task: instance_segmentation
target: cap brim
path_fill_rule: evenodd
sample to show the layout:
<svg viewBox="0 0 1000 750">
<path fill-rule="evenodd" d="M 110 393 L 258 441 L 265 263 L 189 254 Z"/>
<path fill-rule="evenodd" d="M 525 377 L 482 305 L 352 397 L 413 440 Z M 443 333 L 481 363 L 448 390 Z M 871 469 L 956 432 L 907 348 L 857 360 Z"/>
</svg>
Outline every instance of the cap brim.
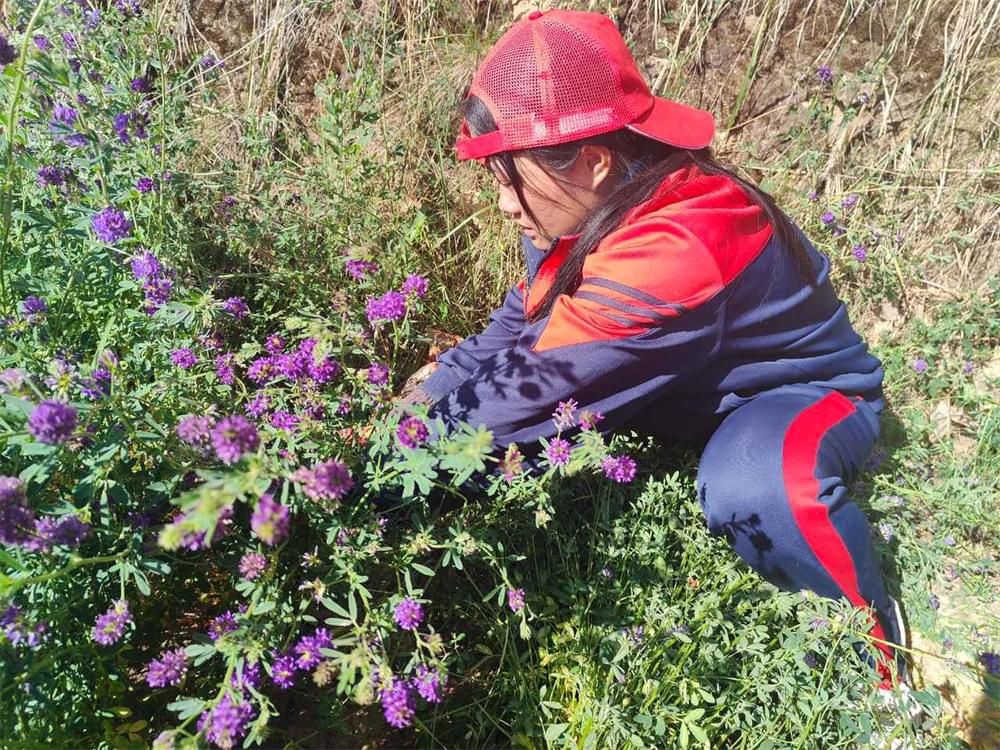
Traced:
<svg viewBox="0 0 1000 750">
<path fill-rule="evenodd" d="M 654 97 L 654 104 L 642 117 L 625 126 L 635 132 L 676 147 L 695 150 L 707 147 L 712 141 L 715 130 L 714 116 L 709 112 L 659 97 Z"/>
</svg>

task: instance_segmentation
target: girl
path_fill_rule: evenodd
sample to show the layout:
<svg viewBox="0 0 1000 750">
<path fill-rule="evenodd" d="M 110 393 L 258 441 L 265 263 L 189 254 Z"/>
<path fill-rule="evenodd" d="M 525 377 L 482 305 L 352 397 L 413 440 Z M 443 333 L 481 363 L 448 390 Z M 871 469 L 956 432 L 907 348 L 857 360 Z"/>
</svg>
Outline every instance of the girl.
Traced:
<svg viewBox="0 0 1000 750">
<path fill-rule="evenodd" d="M 514 441 L 523 448 L 556 434 L 551 415 L 559 403 L 574 399 L 581 409 L 603 416 L 602 432 L 628 426 L 666 438 L 705 444 L 696 482 L 709 529 L 725 538 L 750 566 L 778 587 L 846 598 L 873 615 L 871 632 L 881 650 L 876 666 L 887 689 L 896 675 L 893 644 L 902 644 L 903 628 L 897 605 L 887 594 L 865 516 L 847 496 L 847 484 L 868 456 L 879 433 L 883 369 L 853 328 L 828 279 L 829 263 L 767 194 L 717 164 L 708 149 L 715 127 L 710 113 L 652 96 L 613 21 L 597 13 L 554 10 L 523 17 L 494 45 L 476 73 L 463 104 L 458 156 L 487 165 L 499 182 L 499 209 L 522 228 L 528 275 L 511 290 L 486 329 L 440 356 L 437 369 L 406 400 L 426 403 L 448 426 L 462 420 L 491 429 L 500 448 Z"/>
</svg>

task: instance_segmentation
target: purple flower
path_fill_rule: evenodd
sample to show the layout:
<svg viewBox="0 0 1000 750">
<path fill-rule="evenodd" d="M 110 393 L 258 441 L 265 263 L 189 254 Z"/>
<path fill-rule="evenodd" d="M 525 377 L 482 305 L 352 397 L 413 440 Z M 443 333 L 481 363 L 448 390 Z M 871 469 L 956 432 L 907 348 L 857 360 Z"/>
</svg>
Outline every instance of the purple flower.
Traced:
<svg viewBox="0 0 1000 750">
<path fill-rule="evenodd" d="M 233 385 L 235 381 L 235 374 L 233 366 L 235 359 L 235 355 L 231 353 L 217 356 L 215 360 L 216 370 L 216 376 L 221 383 L 228 385 Z"/>
<path fill-rule="evenodd" d="M 833 80 L 833 71 L 829 66 L 823 65 L 817 69 L 816 75 L 820 82 L 824 84 L 831 84 Z"/>
<path fill-rule="evenodd" d="M 238 626 L 235 615 L 232 611 L 227 611 L 212 619 L 209 625 L 208 634 L 212 641 L 218 640 L 226 634 L 238 630 Z"/>
<path fill-rule="evenodd" d="M 413 687 L 415 687 L 420 696 L 429 703 L 439 703 L 442 699 L 442 691 L 446 684 L 446 679 L 443 679 L 439 670 L 435 668 L 429 668 L 422 664 L 417 666 L 416 676 L 412 681 Z"/>
<path fill-rule="evenodd" d="M 211 439 L 218 458 L 226 464 L 233 464 L 239 461 L 244 454 L 256 451 L 259 445 L 259 438 L 256 427 L 244 417 L 240 415 L 232 415 L 219 421 L 211 433 Z"/>
<path fill-rule="evenodd" d="M 836 221 L 836 217 L 831 211 L 827 211 L 822 214 L 821 218 L 821 222 L 828 227 Z"/>
<path fill-rule="evenodd" d="M 247 316 L 249 312 L 249 308 L 246 303 L 242 298 L 233 296 L 224 301 L 222 308 L 224 311 L 232 315 L 237 319 L 241 319 Z"/>
<path fill-rule="evenodd" d="M 220 702 L 213 708 L 202 713 L 197 724 L 198 731 L 203 732 L 207 740 L 223 750 L 232 750 L 239 746 L 239 742 L 246 733 L 249 723 L 254 719 L 254 710 L 252 704 L 243 700 L 234 701 L 227 693 Z"/>
<path fill-rule="evenodd" d="M 963 374 L 971 374 L 974 369 L 974 363 L 970 360 L 965 362 L 962 368 Z"/>
<path fill-rule="evenodd" d="M 271 667 L 272 680 L 276 686 L 283 690 L 289 689 L 294 686 L 295 676 L 297 669 L 295 657 L 289 653 L 276 657 Z"/>
<path fill-rule="evenodd" d="M 940 602 L 938 597 L 933 593 L 929 595 L 928 602 L 930 606 L 933 610 L 938 610 L 940 606 Z"/>
<path fill-rule="evenodd" d="M 243 663 L 242 670 L 235 670 L 232 675 L 229 683 L 234 687 L 241 690 L 245 696 L 248 692 L 248 688 L 257 689 L 260 687 L 261 677 L 261 669 L 259 663 Z"/>
<path fill-rule="evenodd" d="M 36 179 L 37 183 L 40 187 L 53 186 L 57 187 L 65 184 L 66 177 L 66 173 L 62 168 L 52 165 L 43 165 L 38 169 Z"/>
<path fill-rule="evenodd" d="M 44 634 L 48 628 L 47 623 L 39 622 L 32 625 L 22 616 L 20 608 L 15 605 L 11 605 L 0 616 L 0 633 L 14 646 L 25 645 L 33 649 L 41 645 Z"/>
<path fill-rule="evenodd" d="M 350 258 L 346 262 L 346 270 L 351 277 L 357 280 L 363 279 L 367 273 L 374 272 L 378 269 L 377 264 L 367 260 Z"/>
<path fill-rule="evenodd" d="M 35 526 L 34 514 L 27 501 L 25 486 L 21 479 L 8 476 L 0 476 L 0 542 L 10 545 L 17 545 L 26 542 Z"/>
<path fill-rule="evenodd" d="M 130 80 L 130 87 L 133 92 L 140 93 L 144 93 L 149 91 L 149 82 L 144 78 L 138 77 Z"/>
<path fill-rule="evenodd" d="M 187 672 L 187 659 L 183 648 L 177 648 L 172 650 L 164 651 L 159 658 L 150 661 L 147 667 L 146 681 L 150 687 L 161 688 L 180 684 Z"/>
<path fill-rule="evenodd" d="M 151 192 L 155 189 L 155 182 L 152 177 L 144 176 L 137 179 L 135 186 L 138 192 L 142 194 L 147 194 Z"/>
<path fill-rule="evenodd" d="M 246 405 L 245 409 L 248 414 L 255 418 L 260 418 L 270 408 L 271 402 L 270 397 L 262 393 L 257 393 L 252 401 Z"/>
<path fill-rule="evenodd" d="M 980 654 L 979 659 L 980 662 L 984 667 L 989 675 L 996 676 L 1000 676 L 1000 655 L 993 652 L 985 652 Z"/>
<path fill-rule="evenodd" d="M 340 372 L 341 368 L 339 363 L 331 357 L 325 357 L 318 363 L 314 362 L 310 355 L 308 373 L 310 378 L 318 384 L 324 384 L 333 380 Z"/>
<path fill-rule="evenodd" d="M 267 544 L 273 546 L 279 543 L 287 536 L 290 519 L 290 512 L 288 507 L 278 502 L 274 501 L 272 495 L 264 494 L 259 500 L 251 518 L 251 527 L 257 537 Z"/>
<path fill-rule="evenodd" d="M 48 39 L 48 38 L 43 35 L 33 35 L 33 41 L 39 51 L 46 52 L 50 48 L 51 44 Z"/>
<path fill-rule="evenodd" d="M 419 298 L 423 298 L 429 290 L 429 280 L 422 276 L 416 274 L 412 274 L 407 276 L 402 286 L 402 293 L 406 296 L 415 295 Z"/>
<path fill-rule="evenodd" d="M 823 630 L 827 629 L 829 626 L 829 621 L 824 618 L 814 618 L 810 623 L 810 629 L 814 631 Z"/>
<path fill-rule="evenodd" d="M 49 516 L 36 520 L 33 538 L 24 543 L 25 548 L 32 551 L 47 552 L 54 546 L 59 545 L 74 548 L 90 535 L 91 527 L 72 514 L 59 519 Z"/>
<path fill-rule="evenodd" d="M 83 29 L 88 30 L 93 30 L 100 24 L 100 9 L 92 9 L 83 11 L 84 19 Z"/>
<path fill-rule="evenodd" d="M 263 555 L 257 552 L 247 552 L 241 559 L 239 565 L 239 571 L 242 578 L 249 581 L 255 580 L 266 571 L 268 564 L 267 558 Z"/>
<path fill-rule="evenodd" d="M 256 383 L 261 384 L 266 384 L 276 377 L 278 368 L 278 363 L 276 357 L 272 356 L 266 356 L 257 358 L 251 362 L 247 370 L 247 378 Z"/>
<path fill-rule="evenodd" d="M 852 253 L 854 257 L 858 262 L 863 263 L 867 260 L 868 255 L 867 250 L 865 246 L 861 244 L 857 244 L 852 247 Z"/>
<path fill-rule="evenodd" d="M 382 321 L 397 321 L 406 316 L 406 296 L 398 291 L 390 291 L 377 298 L 370 298 L 367 303 L 366 312 L 368 320 L 373 324 Z"/>
<path fill-rule="evenodd" d="M 912 363 L 912 369 L 919 374 L 922 374 L 927 371 L 928 367 L 927 361 L 922 358 L 916 358 Z"/>
<path fill-rule="evenodd" d="M 0 34 L 0 71 L 5 66 L 14 62 L 17 58 L 17 51 L 15 47 L 11 45 L 6 37 Z"/>
<path fill-rule="evenodd" d="M 885 541 L 889 542 L 893 539 L 894 533 L 893 527 L 889 524 L 885 522 L 880 522 L 878 525 L 879 532 Z"/>
<path fill-rule="evenodd" d="M 133 225 L 123 212 L 112 206 L 108 206 L 94 214 L 91 221 L 92 227 L 99 240 L 106 243 L 111 244 L 130 235 Z"/>
<path fill-rule="evenodd" d="M 323 659 L 320 649 L 332 647 L 332 639 L 326 629 L 321 628 L 316 630 L 314 634 L 302 637 L 294 647 L 294 651 L 297 655 L 296 666 L 302 670 L 311 669 L 319 664 Z"/>
<path fill-rule="evenodd" d="M 806 653 L 803 657 L 803 661 L 808 667 L 813 669 L 817 667 L 819 662 L 817 657 L 814 652 L 811 651 Z"/>
<path fill-rule="evenodd" d="M 130 261 L 131 268 L 133 275 L 136 280 L 150 279 L 160 275 L 163 270 L 162 266 L 156 255 L 147 249 L 140 254 L 133 257 Z"/>
<path fill-rule="evenodd" d="M 292 432 L 296 430 L 300 421 L 299 417 L 287 411 L 275 411 L 271 417 L 271 423 L 274 427 Z"/>
<path fill-rule="evenodd" d="M 94 641 L 101 645 L 114 645 L 124 634 L 125 626 L 133 620 L 127 600 L 117 600 L 106 613 L 98 617 L 92 630 L 91 636 Z"/>
<path fill-rule="evenodd" d="M 630 626 L 624 629 L 624 634 L 627 640 L 634 646 L 641 646 L 645 639 L 644 627 L 640 625 L 636 626 Z M 672 632 L 679 632 L 675 629 L 672 629 Z"/>
<path fill-rule="evenodd" d="M 52 400 L 46 400 L 34 408 L 28 420 L 28 430 L 38 441 L 49 444 L 61 444 L 70 438 L 76 426 L 77 411 L 68 404 Z"/>
<path fill-rule="evenodd" d="M 507 592 L 507 600 L 508 606 L 512 612 L 516 613 L 522 610 L 525 605 L 525 591 L 521 588 L 509 589 Z"/>
<path fill-rule="evenodd" d="M 956 541 L 954 537 L 949 535 L 943 539 L 944 544 L 950 547 L 956 547 Z"/>
<path fill-rule="evenodd" d="M 36 321 L 43 315 L 47 313 L 49 309 L 47 304 L 44 299 L 33 295 L 30 295 L 22 301 L 22 309 L 25 316 L 29 321 Z"/>
<path fill-rule="evenodd" d="M 337 500 L 341 498 L 353 487 L 354 483 L 349 470 L 345 464 L 335 460 L 328 460 L 317 465 L 310 469 L 303 467 L 297 470 L 291 478 L 302 485 L 303 493 L 311 499 L 316 500 L 328 499 Z"/>
<path fill-rule="evenodd" d="M 548 459 L 552 465 L 561 466 L 568 464 L 571 456 L 571 451 L 570 444 L 565 439 L 559 438 L 553 438 L 549 443 L 545 452 Z"/>
<path fill-rule="evenodd" d="M 507 448 L 503 457 L 498 467 L 504 479 L 509 482 L 523 472 L 523 461 L 524 457 L 515 443 L 510 443 Z"/>
<path fill-rule="evenodd" d="M 384 717 L 387 723 L 396 728 L 403 728 L 412 724 L 415 714 L 415 704 L 412 690 L 405 680 L 394 677 L 390 686 L 381 691 L 380 699 L 383 707 Z"/>
<path fill-rule="evenodd" d="M 618 483 L 629 483 L 634 479 L 637 467 L 634 459 L 627 455 L 622 455 L 617 457 L 606 457 L 602 462 L 602 469 L 606 477 Z"/>
<path fill-rule="evenodd" d="M 273 355 L 277 355 L 282 353 L 286 345 L 285 339 L 279 334 L 275 333 L 268 336 L 266 340 L 265 347 L 268 352 Z"/>
<path fill-rule="evenodd" d="M 429 433 L 427 425 L 419 418 L 415 416 L 411 416 L 401 421 L 397 429 L 397 437 L 400 444 L 404 447 L 414 449 L 418 447 L 427 440 Z"/>
<path fill-rule="evenodd" d="M 811 190 L 807 195 L 808 200 L 812 202 L 816 202 L 820 196 L 816 190 Z"/>
<path fill-rule="evenodd" d="M 573 427 L 576 423 L 576 414 L 578 407 L 578 403 L 572 398 L 567 401 L 559 402 L 557 408 L 552 415 L 552 419 L 557 430 L 560 431 Z"/>
<path fill-rule="evenodd" d="M 582 431 L 595 429 L 597 424 L 604 419 L 604 415 L 599 412 L 592 412 L 588 410 L 582 410 L 579 415 L 579 425 Z"/>
<path fill-rule="evenodd" d="M 417 628 L 423 620 L 424 616 L 423 608 L 421 604 L 411 598 L 407 597 L 397 604 L 394 609 L 394 619 L 398 626 L 403 629 L 413 630 Z"/>
<path fill-rule="evenodd" d="M 367 379 L 370 384 L 377 385 L 383 385 L 388 382 L 390 369 L 385 364 L 379 363 L 372 363 L 368 369 L 367 374 Z"/>
<path fill-rule="evenodd" d="M 121 13 L 126 16 L 137 16 L 141 11 L 141 4 L 140 0 L 116 0 L 116 6 Z"/>
<path fill-rule="evenodd" d="M 208 54 L 202 58 L 199 63 L 203 69 L 208 70 L 217 67 L 224 67 L 224 61 L 220 60 L 211 54 Z"/>
<path fill-rule="evenodd" d="M 213 418 L 209 416 L 189 414 L 180 419 L 175 429 L 181 440 L 190 445 L 195 447 L 199 447 L 206 444 L 211 430 L 215 423 Z"/>
<path fill-rule="evenodd" d="M 171 360 L 174 365 L 186 370 L 191 368 L 197 363 L 198 359 L 196 355 L 190 348 L 182 347 L 171 352 Z"/>
<path fill-rule="evenodd" d="M 61 103 L 56 103 L 53 109 L 51 124 L 55 127 L 65 127 L 69 128 L 73 126 L 78 118 L 78 112 L 73 108 Z"/>
</svg>

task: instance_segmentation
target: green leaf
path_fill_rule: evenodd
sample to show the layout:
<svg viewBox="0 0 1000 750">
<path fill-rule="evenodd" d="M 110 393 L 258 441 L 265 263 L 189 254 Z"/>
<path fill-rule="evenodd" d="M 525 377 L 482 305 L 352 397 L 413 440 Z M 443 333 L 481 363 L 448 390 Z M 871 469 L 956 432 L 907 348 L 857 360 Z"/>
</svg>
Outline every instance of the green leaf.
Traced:
<svg viewBox="0 0 1000 750">
<path fill-rule="evenodd" d="M 418 572 L 424 575 L 430 577 L 434 577 L 435 573 L 432 569 L 424 565 L 415 562 L 411 563 L 411 567 Z"/>
<path fill-rule="evenodd" d="M 547 727 L 544 733 L 544 738 L 547 743 L 553 743 L 562 736 L 569 725 L 568 723 L 561 723 L 557 724 L 554 724 Z"/>
<path fill-rule="evenodd" d="M 206 707 L 206 702 L 200 699 L 194 698 L 185 698 L 168 704 L 167 708 L 178 713 L 178 719 L 183 721 L 200 713 Z"/>
</svg>

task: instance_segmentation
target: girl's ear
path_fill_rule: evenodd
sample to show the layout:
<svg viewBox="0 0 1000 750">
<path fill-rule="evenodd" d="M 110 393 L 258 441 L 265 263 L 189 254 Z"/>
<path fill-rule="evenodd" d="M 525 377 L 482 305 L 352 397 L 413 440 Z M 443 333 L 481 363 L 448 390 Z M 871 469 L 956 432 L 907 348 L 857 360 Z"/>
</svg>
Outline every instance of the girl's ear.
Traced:
<svg viewBox="0 0 1000 750">
<path fill-rule="evenodd" d="M 578 162 L 583 168 L 585 177 L 590 183 L 587 187 L 596 192 L 607 182 L 613 168 L 613 160 L 610 149 L 605 146 L 592 144 L 586 144 L 581 147 Z"/>
</svg>

